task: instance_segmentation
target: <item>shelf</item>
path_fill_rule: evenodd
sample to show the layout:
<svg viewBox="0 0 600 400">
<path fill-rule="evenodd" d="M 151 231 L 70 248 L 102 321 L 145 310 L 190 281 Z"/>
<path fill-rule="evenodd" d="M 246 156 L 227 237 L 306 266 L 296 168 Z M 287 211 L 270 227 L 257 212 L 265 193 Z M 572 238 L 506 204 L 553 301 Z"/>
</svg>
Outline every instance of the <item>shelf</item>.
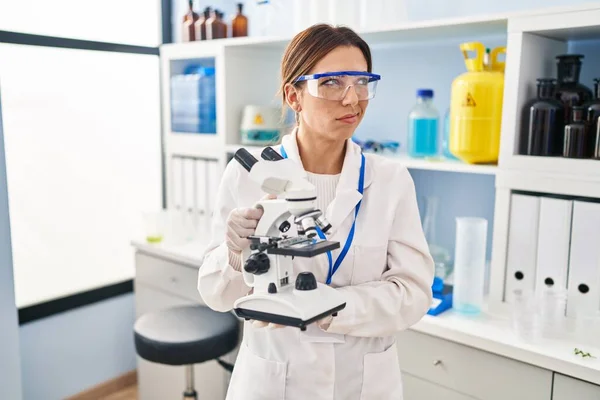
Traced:
<svg viewBox="0 0 600 400">
<path fill-rule="evenodd" d="M 478 174 L 495 175 L 498 169 L 497 165 L 477 165 L 469 164 L 459 161 L 442 158 L 428 159 L 419 159 L 410 157 L 404 153 L 401 153 L 397 155 L 383 155 L 385 157 L 396 160 L 410 169 L 415 169 L 437 171 Z"/>
<path fill-rule="evenodd" d="M 570 179 L 579 181 L 596 182 L 600 182 L 600 160 L 588 159 L 574 159 L 559 157 L 545 157 L 518 155 L 513 155 L 505 162 L 501 162 L 501 168 L 510 171 L 512 170 L 525 171 L 533 173 L 555 176 L 562 179 Z"/>
</svg>

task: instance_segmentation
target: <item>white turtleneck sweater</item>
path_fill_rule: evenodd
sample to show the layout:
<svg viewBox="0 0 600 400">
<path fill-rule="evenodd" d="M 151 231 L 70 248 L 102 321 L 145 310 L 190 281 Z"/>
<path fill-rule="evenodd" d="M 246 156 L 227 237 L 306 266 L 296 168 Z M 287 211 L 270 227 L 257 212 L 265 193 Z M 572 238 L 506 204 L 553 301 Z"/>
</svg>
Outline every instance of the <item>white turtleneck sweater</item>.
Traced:
<svg viewBox="0 0 600 400">
<path fill-rule="evenodd" d="M 325 214 L 328 207 L 335 197 L 336 189 L 340 178 L 340 174 L 333 175 L 317 174 L 307 172 L 308 181 L 315 186 L 317 195 L 317 208 L 321 210 Z"/>
</svg>

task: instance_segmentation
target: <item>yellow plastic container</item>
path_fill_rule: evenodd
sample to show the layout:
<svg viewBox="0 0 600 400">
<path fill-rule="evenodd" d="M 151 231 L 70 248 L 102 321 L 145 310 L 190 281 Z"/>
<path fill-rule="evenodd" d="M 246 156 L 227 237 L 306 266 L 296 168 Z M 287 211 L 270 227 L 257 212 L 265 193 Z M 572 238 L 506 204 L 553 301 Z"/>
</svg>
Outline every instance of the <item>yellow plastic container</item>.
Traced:
<svg viewBox="0 0 600 400">
<path fill-rule="evenodd" d="M 471 164 L 480 163 L 497 163 L 499 154 L 501 121 L 504 84 L 504 70 L 505 62 L 498 61 L 498 56 L 506 51 L 506 47 L 498 47 L 491 50 L 489 66 L 484 64 L 485 47 L 482 43 L 474 42 L 460 44 L 468 72 L 462 74 L 453 81 L 451 91 L 449 148 L 450 152 L 463 161 Z M 467 51 L 477 52 L 475 57 L 469 58 Z"/>
</svg>

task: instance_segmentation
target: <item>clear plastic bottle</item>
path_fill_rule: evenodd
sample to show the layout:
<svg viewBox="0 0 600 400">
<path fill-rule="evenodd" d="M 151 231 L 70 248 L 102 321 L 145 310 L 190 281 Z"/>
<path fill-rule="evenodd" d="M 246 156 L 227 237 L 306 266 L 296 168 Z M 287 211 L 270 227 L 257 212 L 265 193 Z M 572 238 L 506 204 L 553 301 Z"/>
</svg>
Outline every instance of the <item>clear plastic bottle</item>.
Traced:
<svg viewBox="0 0 600 400">
<path fill-rule="evenodd" d="M 417 89 L 417 103 L 412 109 L 409 114 L 408 121 L 407 150 L 410 157 L 423 157 L 434 156 L 438 154 L 438 134 L 439 114 L 432 102 L 434 94 L 433 90 L 429 89 Z"/>
</svg>

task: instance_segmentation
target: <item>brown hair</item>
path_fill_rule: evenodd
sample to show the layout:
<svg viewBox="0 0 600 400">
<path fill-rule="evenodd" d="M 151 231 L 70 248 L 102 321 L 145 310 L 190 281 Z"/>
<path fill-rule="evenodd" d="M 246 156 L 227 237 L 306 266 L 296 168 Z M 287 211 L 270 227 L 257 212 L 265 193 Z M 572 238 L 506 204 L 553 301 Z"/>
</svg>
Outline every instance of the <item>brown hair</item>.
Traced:
<svg viewBox="0 0 600 400">
<path fill-rule="evenodd" d="M 318 24 L 310 27 L 296 35 L 288 45 L 283 56 L 281 64 L 281 76 L 282 80 L 280 89 L 282 97 L 283 107 L 285 110 L 286 102 L 286 96 L 284 88 L 287 83 L 291 83 L 298 77 L 306 74 L 324 57 L 330 52 L 340 46 L 350 46 L 357 47 L 363 54 L 367 63 L 367 72 L 372 72 L 372 61 L 370 49 L 367 43 L 351 29 L 346 27 L 335 27 L 325 24 Z"/>
</svg>

